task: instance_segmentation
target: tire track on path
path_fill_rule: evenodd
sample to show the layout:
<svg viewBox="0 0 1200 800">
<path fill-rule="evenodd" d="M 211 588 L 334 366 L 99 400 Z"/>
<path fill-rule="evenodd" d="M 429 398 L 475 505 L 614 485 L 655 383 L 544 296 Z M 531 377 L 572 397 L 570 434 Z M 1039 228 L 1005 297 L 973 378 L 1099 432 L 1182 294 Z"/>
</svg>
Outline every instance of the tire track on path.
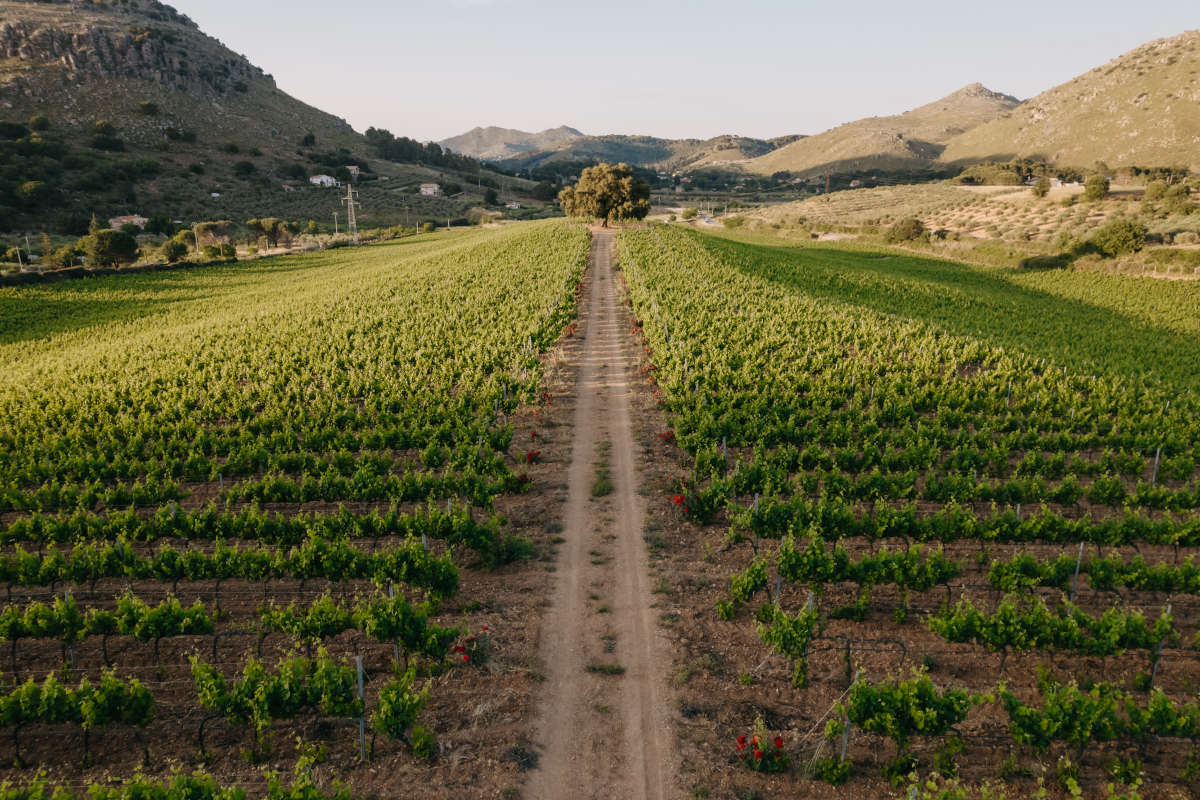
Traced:
<svg viewBox="0 0 1200 800">
<path fill-rule="evenodd" d="M 539 700 L 535 737 L 539 750 L 539 769 L 531 774 L 525 791 L 528 798 L 640 798 L 660 800 L 677 796 L 674 780 L 676 757 L 665 676 L 670 661 L 657 625 L 643 533 L 644 514 L 630 412 L 629 370 L 634 362 L 628 349 L 614 281 L 615 234 L 610 230 L 594 229 L 582 322 L 584 345 L 578 376 L 563 542 L 557 554 L 553 594 L 543 624 L 540 649 L 547 679 Z M 602 470 L 608 473 L 611 490 L 597 485 Z"/>
</svg>

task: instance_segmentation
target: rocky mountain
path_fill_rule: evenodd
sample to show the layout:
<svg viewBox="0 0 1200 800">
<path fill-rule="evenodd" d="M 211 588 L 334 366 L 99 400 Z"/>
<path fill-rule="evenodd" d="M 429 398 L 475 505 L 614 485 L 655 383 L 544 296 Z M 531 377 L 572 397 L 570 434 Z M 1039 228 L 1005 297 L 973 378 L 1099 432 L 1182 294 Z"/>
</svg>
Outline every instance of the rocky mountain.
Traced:
<svg viewBox="0 0 1200 800">
<path fill-rule="evenodd" d="M 948 142 L 963 133 L 1006 114 L 1020 104 L 1016 98 L 990 90 L 975 82 L 941 99 L 898 115 L 867 118 L 844 124 L 819 134 L 801 139 L 749 162 L 745 167 L 749 171 L 766 174 L 787 170 L 798 175 L 817 174 L 829 168 L 835 171 L 898 170 L 917 170 L 933 166 Z"/>
<path fill-rule="evenodd" d="M 273 216 L 330 221 L 338 199 L 308 185 L 312 173 L 345 174 L 348 166 L 361 166 L 367 178 L 409 182 L 440 180 L 439 147 L 421 167 L 389 162 L 344 120 L 308 105 L 279 90 L 271 76 L 199 29 L 189 18 L 157 0 L 0 0 L 0 166 L 0 227 L 67 232 L 85 227 L 92 214 L 102 219 L 119 214 L 161 215 L 186 220 Z M 376 191 L 371 201 L 379 223 L 401 220 L 400 210 L 429 205 L 430 217 L 458 216 L 449 201 L 396 199 L 394 191 Z"/>
<path fill-rule="evenodd" d="M 475 128 L 465 133 L 439 142 L 443 148 L 484 161 L 499 162 L 518 157 L 522 154 L 546 148 L 584 136 L 580 131 L 566 125 L 534 133 L 492 126 Z"/>
<path fill-rule="evenodd" d="M 33 114 L 44 114 L 58 130 L 88 134 L 98 119 L 115 124 L 123 141 L 150 147 L 164 140 L 164 130 L 192 131 L 210 141 L 241 140 L 265 150 L 294 151 L 298 138 L 311 132 L 328 146 L 360 146 L 362 140 L 345 121 L 303 103 L 278 90 L 272 77 L 204 33 L 186 16 L 154 0 L 105 4 L 87 4 L 70 0 L 0 0 L 0 113 L 11 119 L 24 119 Z"/>
<path fill-rule="evenodd" d="M 593 161 L 623 162 L 639 167 L 671 171 L 693 170 L 709 167 L 727 168 L 767 153 L 799 137 L 792 137 L 764 140 L 732 135 L 723 135 L 707 139 L 669 139 L 647 136 L 613 134 L 598 136 L 580 136 L 561 140 L 549 146 L 513 155 L 496 163 L 503 168 L 520 171 L 562 163 Z"/>
<path fill-rule="evenodd" d="M 1015 157 L 1040 157 L 1065 166 L 1090 167 L 1100 160 L 1112 167 L 1187 165 L 1200 170 L 1200 30 L 1192 30 L 1175 37 L 1151 41 L 1103 65 L 1032 98 L 1010 113 L 977 127 L 950 141 L 941 156 L 948 162 L 1006 160 Z"/>
</svg>

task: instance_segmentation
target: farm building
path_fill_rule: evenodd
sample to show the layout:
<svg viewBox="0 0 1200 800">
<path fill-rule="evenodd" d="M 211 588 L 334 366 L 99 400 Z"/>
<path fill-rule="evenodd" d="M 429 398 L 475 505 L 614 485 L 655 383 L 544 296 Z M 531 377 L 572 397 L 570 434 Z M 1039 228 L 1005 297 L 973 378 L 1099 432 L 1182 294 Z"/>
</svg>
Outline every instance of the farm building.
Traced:
<svg viewBox="0 0 1200 800">
<path fill-rule="evenodd" d="M 115 230 L 119 230 L 124 226 L 130 224 L 134 225 L 143 230 L 148 222 L 148 219 L 139 215 L 125 215 L 111 218 L 108 221 L 109 227 Z"/>
<path fill-rule="evenodd" d="M 338 185 L 338 181 L 332 176 L 324 174 L 310 176 L 309 181 L 312 185 L 324 187 L 335 187 Z"/>
<path fill-rule="evenodd" d="M 352 177 L 357 178 L 361 175 L 361 169 L 356 165 L 347 165 L 345 167 Z"/>
<path fill-rule="evenodd" d="M 516 201 L 512 201 L 506 204 L 506 208 L 512 210 L 517 210 L 521 208 L 520 202 Z"/>
<path fill-rule="evenodd" d="M 435 183 L 426 183 L 420 185 L 419 191 L 421 195 L 430 196 L 441 196 L 443 193 L 439 184 Z"/>
</svg>

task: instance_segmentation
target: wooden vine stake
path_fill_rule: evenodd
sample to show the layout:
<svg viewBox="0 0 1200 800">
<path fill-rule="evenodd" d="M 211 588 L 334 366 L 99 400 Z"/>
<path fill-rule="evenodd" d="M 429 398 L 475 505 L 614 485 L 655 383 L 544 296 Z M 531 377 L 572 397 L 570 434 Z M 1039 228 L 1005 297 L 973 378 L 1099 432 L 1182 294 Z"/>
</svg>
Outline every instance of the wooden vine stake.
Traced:
<svg viewBox="0 0 1200 800">
<path fill-rule="evenodd" d="M 851 730 L 851 723 L 847 715 L 843 719 L 844 727 L 840 751 L 839 762 L 845 762 Z M 862 670 L 860 667 L 856 672 L 853 680 L 851 686 L 858 682 L 862 674 Z"/>
<path fill-rule="evenodd" d="M 1077 586 L 1085 544 L 1082 540 L 1079 544 L 1079 549 L 1070 592 L 1069 600 L 1073 602 L 1076 594 Z"/>
<path fill-rule="evenodd" d="M 1165 636 L 1159 642 L 1156 648 L 1151 669 L 1148 686 L 1148 690 L 1153 688 L 1153 686 L 1162 652 L 1166 642 Z M 1170 616 L 1172 606 L 1169 602 L 1166 607 L 1166 614 Z"/>
<path fill-rule="evenodd" d="M 366 756 L 365 733 L 365 703 L 363 703 L 363 678 L 362 655 L 355 655 L 357 675 L 357 692 L 362 708 L 358 722 L 359 734 L 359 738 L 360 760 L 365 760 Z"/>
</svg>

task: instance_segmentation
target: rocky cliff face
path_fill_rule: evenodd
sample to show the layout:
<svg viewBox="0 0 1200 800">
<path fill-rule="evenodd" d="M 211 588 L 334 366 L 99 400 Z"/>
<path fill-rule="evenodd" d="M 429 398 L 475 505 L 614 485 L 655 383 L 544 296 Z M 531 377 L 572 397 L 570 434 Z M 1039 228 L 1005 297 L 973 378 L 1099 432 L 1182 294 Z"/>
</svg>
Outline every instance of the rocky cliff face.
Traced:
<svg viewBox="0 0 1200 800">
<path fill-rule="evenodd" d="M 272 81 L 259 69 L 200 32 L 187 17 L 162 4 L 144 0 L 136 10 L 106 9 L 101 11 L 84 4 L 64 2 L 0 2 L 0 58 L 8 62 L 8 69 L 0 68 L 0 89 L 24 94 L 42 79 L 55 78 L 72 84 L 90 78 L 131 78 L 155 81 L 165 87 L 195 94 L 247 91 L 250 82 Z"/>
</svg>

